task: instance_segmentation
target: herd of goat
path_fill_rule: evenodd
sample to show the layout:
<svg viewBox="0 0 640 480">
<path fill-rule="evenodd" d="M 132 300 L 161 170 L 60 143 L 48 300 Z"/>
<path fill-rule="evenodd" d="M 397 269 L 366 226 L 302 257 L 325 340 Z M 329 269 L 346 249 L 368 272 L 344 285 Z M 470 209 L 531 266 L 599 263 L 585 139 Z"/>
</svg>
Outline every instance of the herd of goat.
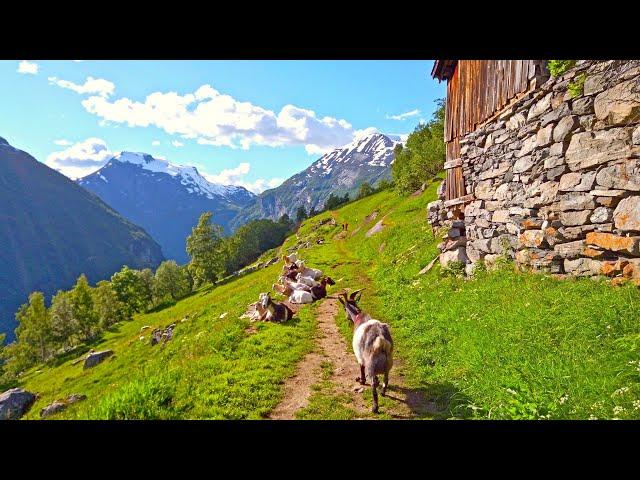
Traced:
<svg viewBox="0 0 640 480">
<path fill-rule="evenodd" d="M 344 307 L 347 319 L 353 324 L 354 330 L 352 346 L 360 368 L 360 376 L 355 380 L 364 386 L 369 379 L 372 389 L 373 403 L 372 412 L 378 413 L 378 374 L 383 376 L 381 395 L 385 395 L 388 384 L 389 372 L 393 364 L 393 342 L 388 325 L 372 318 L 358 306 L 363 288 L 349 293 L 339 293 L 337 297 Z M 302 304 L 311 303 L 327 296 L 327 286 L 336 284 L 330 277 L 324 276 L 321 270 L 307 267 L 295 254 L 283 256 L 284 266 L 278 282 L 271 286 L 274 291 L 288 298 L 289 304 Z M 287 303 L 272 300 L 270 292 L 261 293 L 258 301 L 250 305 L 248 311 L 242 316 L 253 320 L 283 322 L 292 318 L 294 313 Z"/>
</svg>

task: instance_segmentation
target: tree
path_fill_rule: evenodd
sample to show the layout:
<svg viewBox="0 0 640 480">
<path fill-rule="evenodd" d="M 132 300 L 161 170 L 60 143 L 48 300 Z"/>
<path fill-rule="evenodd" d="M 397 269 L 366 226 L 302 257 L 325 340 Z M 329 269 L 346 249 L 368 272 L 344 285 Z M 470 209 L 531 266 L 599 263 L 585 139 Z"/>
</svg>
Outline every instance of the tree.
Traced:
<svg viewBox="0 0 640 480">
<path fill-rule="evenodd" d="M 422 184 L 431 179 L 442 170 L 445 158 L 444 126 L 445 114 L 445 105 L 444 100 L 438 100 L 438 106 L 431 119 L 427 124 L 419 124 L 408 137 L 405 148 L 398 144 L 394 150 L 395 159 L 392 165 L 393 180 L 399 193 L 404 195 L 415 192 Z"/>
<path fill-rule="evenodd" d="M 72 310 L 74 319 L 77 323 L 79 332 L 84 340 L 93 338 L 98 332 L 98 315 L 94 308 L 92 292 L 85 275 L 81 274 L 74 287 L 70 292 Z"/>
<path fill-rule="evenodd" d="M 194 278 L 196 286 L 198 286 L 205 282 L 213 283 L 225 272 L 224 244 L 222 238 L 222 227 L 211 223 L 212 212 L 204 212 L 200 217 L 197 226 L 192 229 L 192 233 L 187 239 L 187 245 L 186 250 L 191 259 L 189 263 L 189 268 Z"/>
<path fill-rule="evenodd" d="M 296 219 L 297 223 L 301 223 L 302 222 L 307 218 L 308 218 L 306 210 L 304 206 L 299 206 L 296 212 Z"/>
<path fill-rule="evenodd" d="M 59 290 L 53 298 L 50 309 L 52 334 L 54 341 L 65 348 L 72 346 L 74 342 L 74 338 L 79 331 L 79 325 L 75 318 L 73 308 L 71 293 Z"/>
<path fill-rule="evenodd" d="M 20 367 L 27 368 L 37 362 L 43 362 L 47 360 L 49 356 L 53 337 L 51 325 L 50 316 L 45 305 L 44 296 L 42 292 L 34 292 L 29 295 L 28 303 L 21 306 L 16 314 L 16 319 L 19 324 L 15 331 L 17 340 L 16 343 L 20 345 L 19 349 L 16 353 L 16 358 L 20 357 L 22 361 Z"/>
<path fill-rule="evenodd" d="M 346 203 L 349 201 L 349 195 L 347 192 L 342 198 L 333 193 L 331 193 L 328 198 L 325 202 L 324 209 L 327 210 L 333 210 Z"/>
<path fill-rule="evenodd" d="M 176 300 L 183 297 L 191 291 L 189 280 L 185 274 L 184 270 L 179 267 L 174 260 L 172 260 L 162 262 L 155 272 L 155 278 L 153 290 L 153 295 L 157 302 L 160 302 L 167 297 Z"/>
<path fill-rule="evenodd" d="M 99 281 L 93 291 L 94 304 L 96 312 L 98 316 L 98 322 L 101 329 L 106 329 L 118 322 L 130 319 L 127 315 L 128 310 L 125 304 L 119 300 L 115 290 L 110 282 L 106 281 Z"/>
<path fill-rule="evenodd" d="M 125 318 L 130 318 L 135 313 L 141 311 L 145 308 L 143 291 L 145 287 L 140 276 L 136 272 L 125 265 L 120 271 L 115 273 L 111 278 L 111 285 L 115 293 L 117 298 L 123 305 L 123 314 Z"/>
<path fill-rule="evenodd" d="M 360 199 L 368 196 L 374 193 L 375 191 L 371 185 L 367 182 L 363 182 L 360 186 L 358 191 L 357 198 Z"/>
<path fill-rule="evenodd" d="M 392 187 L 393 183 L 389 180 L 387 179 L 383 179 L 378 182 L 378 183 L 376 187 L 376 191 L 383 191 Z M 401 147 L 400 143 L 399 146 Z"/>
<path fill-rule="evenodd" d="M 155 279 L 153 272 L 148 268 L 141 270 L 136 270 L 135 272 L 140 280 L 139 301 L 140 299 L 141 311 L 146 310 L 150 305 L 153 306 L 153 295 Z"/>
</svg>

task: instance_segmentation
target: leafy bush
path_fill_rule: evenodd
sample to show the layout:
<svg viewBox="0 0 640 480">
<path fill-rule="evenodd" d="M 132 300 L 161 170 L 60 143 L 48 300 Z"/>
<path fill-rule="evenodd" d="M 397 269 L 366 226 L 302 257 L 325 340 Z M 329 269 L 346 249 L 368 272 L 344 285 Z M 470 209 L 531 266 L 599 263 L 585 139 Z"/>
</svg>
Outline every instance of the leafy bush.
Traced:
<svg viewBox="0 0 640 480">
<path fill-rule="evenodd" d="M 575 98 L 582 95 L 584 91 L 584 85 L 586 78 L 586 74 L 582 74 L 577 76 L 573 82 L 568 85 L 568 90 L 571 98 Z"/>
<path fill-rule="evenodd" d="M 570 69 L 574 67 L 577 61 L 575 60 L 548 60 L 548 68 L 550 73 L 552 77 L 557 77 L 563 74 Z"/>
</svg>

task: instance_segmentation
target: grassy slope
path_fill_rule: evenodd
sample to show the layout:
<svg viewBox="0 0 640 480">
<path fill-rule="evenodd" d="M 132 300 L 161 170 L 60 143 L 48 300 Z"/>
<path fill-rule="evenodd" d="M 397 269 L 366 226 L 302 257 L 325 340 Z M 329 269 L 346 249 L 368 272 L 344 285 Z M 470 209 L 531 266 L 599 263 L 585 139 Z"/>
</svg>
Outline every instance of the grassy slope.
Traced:
<svg viewBox="0 0 640 480">
<path fill-rule="evenodd" d="M 306 221 L 298 233 L 301 239 L 324 237 L 326 243 L 299 252 L 309 265 L 327 270 L 338 282 L 337 287 L 367 287 L 361 305 L 379 319 L 391 323 L 397 354 L 410 386 L 422 389 L 445 409 L 444 417 L 501 418 L 640 418 L 640 295 L 634 287 L 615 288 L 589 279 L 562 281 L 543 275 L 519 274 L 509 267 L 479 275 L 474 281 L 442 277 L 438 266 L 423 277 L 416 273 L 437 254 L 436 243 L 426 220 L 425 205 L 435 197 L 435 183 L 420 197 L 400 198 L 388 190 Z M 114 348 L 117 357 L 83 373 L 81 364 L 72 366 L 69 361 L 59 367 L 30 373 L 25 380 L 26 387 L 43 395 L 28 416 L 34 419 L 42 406 L 69 393 L 85 393 L 90 397 L 55 418 L 260 418 L 281 400 L 281 381 L 293 373 L 297 361 L 313 347 L 314 309 L 305 307 L 295 321 L 287 325 L 259 324 L 257 333 L 246 332 L 247 322 L 237 319 L 247 305 L 272 284 L 280 267 L 276 265 L 211 290 L 201 291 L 165 310 L 140 316 L 111 333 L 95 349 Z M 347 400 L 334 396 L 328 379 L 330 366 L 325 365 L 323 380 L 316 386 L 309 406 L 299 413 L 298 418 L 354 418 L 357 414 L 346 405 Z M 190 313 L 192 318 L 177 327 L 175 337 L 163 350 L 138 339 L 141 325 L 165 325 Z M 363 233 L 386 214 L 384 230 L 367 239 Z M 335 239 L 342 221 L 349 221 L 350 235 L 345 240 Z M 342 333 L 349 339 L 351 331 L 342 314 L 336 319 Z M 337 218 L 338 225 L 317 227 L 318 221 L 331 215 Z M 365 225 L 364 217 L 379 208 L 379 218 Z M 294 235 L 284 243 L 287 248 L 297 242 Z"/>
</svg>

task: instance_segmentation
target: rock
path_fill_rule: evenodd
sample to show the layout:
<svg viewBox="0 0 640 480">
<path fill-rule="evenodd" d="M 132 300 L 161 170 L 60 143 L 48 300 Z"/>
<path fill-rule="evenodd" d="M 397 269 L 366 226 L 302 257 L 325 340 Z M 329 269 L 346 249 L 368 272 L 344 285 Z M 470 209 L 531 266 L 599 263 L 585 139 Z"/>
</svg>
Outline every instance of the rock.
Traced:
<svg viewBox="0 0 640 480">
<path fill-rule="evenodd" d="M 565 161 L 564 157 L 560 156 L 550 156 L 544 160 L 544 169 L 546 170 L 553 169 L 560 166 L 564 166 L 565 165 Z"/>
<path fill-rule="evenodd" d="M 563 225 L 570 226 L 574 226 L 583 225 L 587 222 L 589 217 L 591 214 L 591 210 L 584 210 L 582 211 L 573 211 L 561 212 L 559 216 L 561 221 Z"/>
<path fill-rule="evenodd" d="M 520 150 L 516 153 L 516 157 L 522 157 L 532 152 L 536 146 L 537 135 L 535 134 L 529 137 L 523 141 Z"/>
<path fill-rule="evenodd" d="M 458 228 L 450 228 L 447 234 L 449 238 L 454 239 L 455 239 L 461 236 L 462 233 L 460 229 Z"/>
<path fill-rule="evenodd" d="M 466 254 L 466 251 L 464 247 L 459 247 L 459 248 L 441 253 L 439 257 L 440 263 L 443 267 L 453 261 L 458 261 L 464 263 L 468 263 L 468 258 Z"/>
<path fill-rule="evenodd" d="M 517 264 L 525 266 L 526 265 L 530 266 L 535 269 L 543 270 L 558 274 L 561 270 L 562 260 L 558 258 L 554 252 L 546 250 L 534 248 L 524 248 L 524 249 L 517 251 L 515 255 L 515 260 Z"/>
<path fill-rule="evenodd" d="M 480 200 L 476 200 L 476 201 L 471 202 L 465 206 L 465 212 L 464 210 L 465 217 L 473 217 L 477 216 L 480 212 L 483 206 L 484 201 Z"/>
<path fill-rule="evenodd" d="M 551 145 L 549 153 L 550 156 L 557 157 L 563 157 L 565 151 L 568 146 L 568 142 L 559 142 Z"/>
<path fill-rule="evenodd" d="M 605 84 L 605 77 L 601 74 L 597 75 L 588 75 L 585 80 L 584 85 L 583 92 L 584 96 L 589 96 L 600 92 L 604 90 Z"/>
<path fill-rule="evenodd" d="M 509 210 L 498 210 L 494 211 L 492 216 L 491 221 L 497 223 L 505 223 L 509 221 Z"/>
<path fill-rule="evenodd" d="M 527 118 L 527 122 L 547 111 L 551 106 L 552 93 L 549 93 L 539 101 L 530 109 Z"/>
<path fill-rule="evenodd" d="M 536 147 L 539 148 L 547 146 L 552 143 L 553 133 L 554 128 L 552 124 L 550 124 L 545 127 L 537 131 L 536 138 Z M 560 141 L 559 139 L 555 141 Z"/>
<path fill-rule="evenodd" d="M 630 146 L 631 140 L 630 130 L 623 128 L 615 128 L 611 129 L 594 132 L 583 132 L 574 134 L 571 139 L 570 143 L 565 155 L 567 163 L 572 171 L 580 170 L 630 156 L 633 152 Z"/>
<path fill-rule="evenodd" d="M 627 278 L 638 279 L 640 278 L 640 259 L 628 259 L 627 265 L 623 268 L 622 273 L 623 277 Z"/>
<path fill-rule="evenodd" d="M 574 260 L 570 259 L 564 259 L 564 269 L 566 273 L 578 276 L 591 276 L 600 274 L 602 262 L 589 258 L 579 258 Z"/>
<path fill-rule="evenodd" d="M 561 211 L 576 210 L 595 209 L 595 202 L 593 198 L 594 197 L 587 193 L 570 193 L 565 195 L 563 199 L 558 202 L 557 206 L 557 210 Z"/>
<path fill-rule="evenodd" d="M 594 102 L 594 107 L 596 118 L 605 122 L 609 125 L 626 125 L 640 120 L 640 89 L 638 86 L 637 78 L 621 83 L 597 95 Z"/>
<path fill-rule="evenodd" d="M 106 350 L 104 351 L 94 352 L 89 354 L 86 358 L 83 367 L 85 369 L 93 367 L 104 361 L 107 358 L 115 353 L 111 350 Z"/>
<path fill-rule="evenodd" d="M 63 402 L 59 401 L 54 401 L 54 402 L 40 410 L 40 418 L 45 418 L 51 415 L 61 412 L 67 408 L 67 404 Z"/>
<path fill-rule="evenodd" d="M 536 248 L 541 246 L 545 239 L 543 230 L 525 230 L 519 237 L 520 244 L 524 247 L 534 247 Z"/>
<path fill-rule="evenodd" d="M 640 237 L 623 237 L 609 233 L 599 232 L 591 232 L 586 234 L 586 241 L 588 244 L 597 246 L 603 249 L 627 254 L 635 256 L 640 255 Z"/>
<path fill-rule="evenodd" d="M 513 167 L 513 173 L 522 173 L 526 172 L 530 170 L 534 164 L 534 162 L 531 156 L 526 156 L 521 158 L 516 161 Z"/>
<path fill-rule="evenodd" d="M 493 198 L 494 191 L 492 187 L 492 180 L 484 180 L 477 183 L 475 187 L 474 194 L 477 199 L 484 200 L 489 200 Z"/>
<path fill-rule="evenodd" d="M 6 391 L 0 395 L 0 420 L 15 420 L 21 418 L 30 408 L 36 400 L 36 395 L 21 388 L 13 388 Z"/>
<path fill-rule="evenodd" d="M 582 255 L 583 250 L 585 246 L 585 242 L 582 240 L 571 242 L 558 244 L 554 246 L 554 252 L 559 256 L 564 259 L 568 258 L 571 259 L 576 258 Z"/>
<path fill-rule="evenodd" d="M 615 224 L 615 227 L 623 231 L 640 231 L 640 196 L 633 196 L 622 199 L 616 208 L 613 215 Z"/>
<path fill-rule="evenodd" d="M 627 266 L 628 262 L 619 260 L 617 261 L 606 261 L 602 262 L 600 272 L 603 275 L 610 277 L 612 277 L 622 273 L 624 268 Z"/>
<path fill-rule="evenodd" d="M 598 185 L 612 189 L 621 189 L 635 191 L 640 191 L 640 161 L 636 159 L 626 159 L 618 163 L 604 168 L 598 171 L 596 179 Z"/>
<path fill-rule="evenodd" d="M 509 130 L 514 130 L 518 129 L 526 123 L 526 117 L 521 113 L 515 113 L 506 123 L 506 128 Z"/>
<path fill-rule="evenodd" d="M 580 115 L 588 115 L 594 113 L 593 105 L 594 101 L 592 97 L 583 97 L 573 101 L 571 108 L 573 114 Z"/>
<path fill-rule="evenodd" d="M 519 227 L 523 230 L 528 230 L 541 229 L 543 223 L 542 219 L 536 218 L 528 218 L 519 223 Z"/>
<path fill-rule="evenodd" d="M 370 237 L 375 234 L 381 232 L 384 226 L 383 221 L 384 220 L 380 220 L 369 230 L 367 231 L 365 235 L 366 237 Z"/>
<path fill-rule="evenodd" d="M 635 145 L 640 145 L 640 126 L 639 126 L 635 128 L 632 134 L 632 143 Z"/>
<path fill-rule="evenodd" d="M 590 191 L 595 183 L 596 175 L 596 171 L 584 172 L 586 173 L 575 172 L 566 173 L 560 178 L 558 190 L 561 191 Z"/>
<path fill-rule="evenodd" d="M 167 327 L 163 329 L 161 328 L 157 328 L 152 332 L 150 341 L 151 347 L 161 342 L 165 344 L 172 339 L 173 333 L 175 328 L 175 324 L 172 324 Z"/>
<path fill-rule="evenodd" d="M 482 180 L 490 179 L 502 176 L 511 168 L 511 165 L 507 163 L 501 165 L 496 168 L 488 170 L 483 172 L 479 175 L 479 179 Z"/>
<path fill-rule="evenodd" d="M 553 131 L 553 140 L 556 142 L 564 142 L 570 132 L 577 128 L 579 124 L 578 117 L 574 115 L 563 117 L 558 123 Z"/>
<path fill-rule="evenodd" d="M 68 396 L 66 400 L 67 404 L 71 404 L 87 399 L 86 395 L 80 394 L 72 394 Z"/>
<path fill-rule="evenodd" d="M 613 217 L 613 209 L 601 206 L 595 209 L 593 213 L 590 217 L 590 223 L 603 223 L 611 221 Z"/>
</svg>

